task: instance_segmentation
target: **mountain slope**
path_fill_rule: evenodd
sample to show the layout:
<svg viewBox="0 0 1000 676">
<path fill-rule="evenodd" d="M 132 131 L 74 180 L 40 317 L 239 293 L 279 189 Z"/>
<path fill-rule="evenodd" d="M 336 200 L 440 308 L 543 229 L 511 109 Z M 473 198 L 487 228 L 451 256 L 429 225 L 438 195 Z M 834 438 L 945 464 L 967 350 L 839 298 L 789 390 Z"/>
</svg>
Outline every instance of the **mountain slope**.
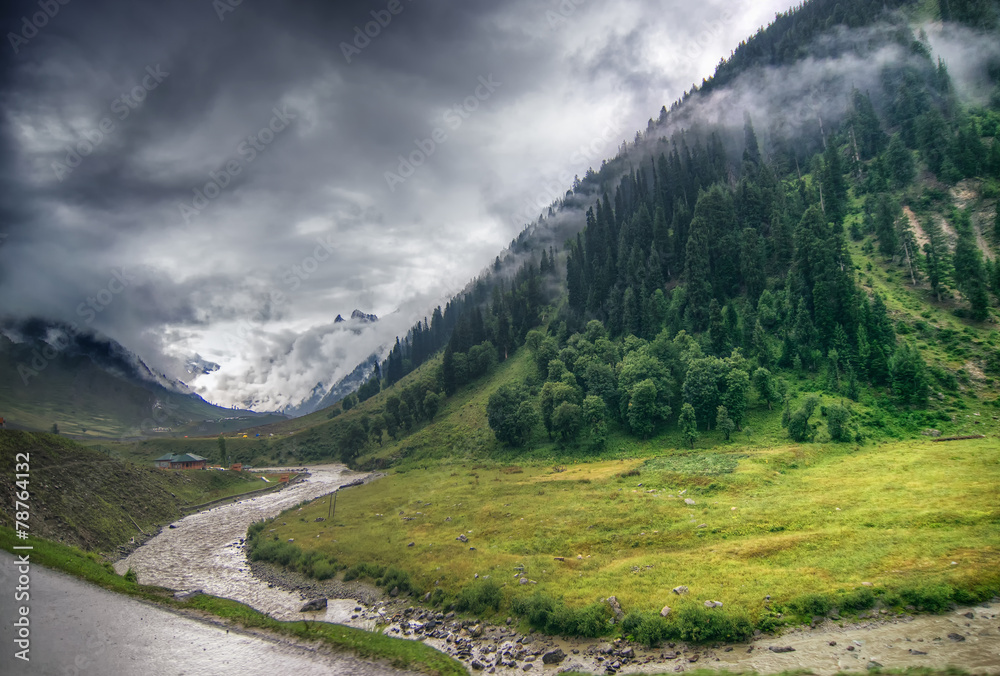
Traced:
<svg viewBox="0 0 1000 676">
<path fill-rule="evenodd" d="M 278 416 L 221 408 L 208 403 L 179 383 L 153 372 L 140 359 L 117 343 L 99 335 L 74 332 L 62 325 L 39 321 L 8 323 L 0 335 L 0 412 L 11 427 L 48 431 L 56 424 L 62 433 L 80 437 L 101 438 L 132 437 L 162 434 L 215 433 L 275 420 Z"/>
</svg>

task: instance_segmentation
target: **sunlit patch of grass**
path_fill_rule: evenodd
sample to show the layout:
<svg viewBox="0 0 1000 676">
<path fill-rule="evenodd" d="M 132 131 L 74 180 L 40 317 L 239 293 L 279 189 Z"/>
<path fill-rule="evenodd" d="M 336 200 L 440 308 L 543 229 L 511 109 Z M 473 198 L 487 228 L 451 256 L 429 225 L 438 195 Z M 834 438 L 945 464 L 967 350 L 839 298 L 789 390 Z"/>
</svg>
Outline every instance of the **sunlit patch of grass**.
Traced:
<svg viewBox="0 0 1000 676">
<path fill-rule="evenodd" d="M 787 446 L 763 450 L 736 447 L 737 454 L 712 458 L 675 451 L 645 462 L 607 460 L 566 466 L 566 471 L 554 472 L 551 464 L 521 464 L 522 473 L 509 474 L 502 463 L 459 461 L 393 475 L 342 493 L 334 522 L 313 523 L 327 507 L 319 501 L 274 533 L 280 539 L 292 538 L 349 564 L 364 560 L 409 571 L 419 589 L 442 589 L 453 598 L 478 575 L 499 580 L 506 601 L 539 591 L 578 607 L 615 594 L 627 610 L 656 611 L 666 603 L 680 607 L 713 599 L 756 615 L 763 612 L 767 594 L 779 604 L 808 593 L 831 594 L 869 582 L 878 590 L 933 583 L 956 586 L 1000 583 L 1000 542 L 996 535 L 997 513 L 991 502 L 1000 476 L 995 438 L 951 444 L 926 441 L 851 447 L 840 445 Z M 702 471 L 707 467 L 730 470 L 713 474 L 652 470 L 650 466 Z M 691 594 L 677 598 L 668 591 L 683 583 Z M 637 467 L 640 476 L 620 476 Z M 537 584 L 520 585 L 521 576 Z"/>
</svg>

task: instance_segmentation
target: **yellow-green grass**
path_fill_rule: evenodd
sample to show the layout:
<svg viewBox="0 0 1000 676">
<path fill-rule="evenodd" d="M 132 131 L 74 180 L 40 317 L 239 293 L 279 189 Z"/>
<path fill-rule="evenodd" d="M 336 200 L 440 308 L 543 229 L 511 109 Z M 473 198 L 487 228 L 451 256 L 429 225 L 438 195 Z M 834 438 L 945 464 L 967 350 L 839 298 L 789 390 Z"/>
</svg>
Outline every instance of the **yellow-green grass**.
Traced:
<svg viewBox="0 0 1000 676">
<path fill-rule="evenodd" d="M 615 594 L 627 611 L 657 611 L 664 605 L 700 604 L 709 599 L 759 615 L 768 594 L 779 604 L 806 594 L 851 590 L 866 582 L 889 590 L 942 583 L 961 588 L 996 587 L 1000 579 L 1000 512 L 994 497 L 1000 481 L 1000 443 L 995 438 L 943 443 L 923 441 L 853 447 L 819 444 L 726 452 L 698 451 L 693 455 L 672 451 L 653 459 L 512 467 L 484 462 L 456 461 L 394 473 L 371 484 L 342 491 L 333 521 L 314 522 L 328 513 L 327 499 L 318 500 L 269 526 L 281 542 L 291 538 L 304 549 L 317 549 L 345 565 L 366 562 L 397 566 L 411 574 L 418 588 L 456 594 L 479 574 L 505 584 L 507 598 L 541 591 L 576 607 Z M 514 567 L 523 565 L 532 585 L 520 585 Z M 669 591 L 677 585 L 688 585 L 691 594 L 679 598 Z M 639 476 L 620 476 L 637 468 Z M 468 544 L 455 540 L 465 533 Z"/>
<path fill-rule="evenodd" d="M 72 547 L 34 537 L 25 542 L 16 538 L 12 529 L 0 526 L 0 548 L 13 553 L 13 546 L 31 544 L 31 563 L 62 571 L 109 590 L 175 608 L 202 611 L 250 629 L 261 629 L 310 641 L 319 641 L 339 650 L 347 651 L 367 659 L 383 660 L 398 668 L 417 671 L 435 676 L 460 676 L 466 674 L 464 667 L 453 659 L 420 642 L 392 638 L 382 634 L 339 625 L 316 622 L 281 622 L 238 602 L 203 594 L 182 601 L 173 598 L 171 591 L 163 588 L 138 584 L 114 573 L 113 569 L 98 556 Z"/>
</svg>

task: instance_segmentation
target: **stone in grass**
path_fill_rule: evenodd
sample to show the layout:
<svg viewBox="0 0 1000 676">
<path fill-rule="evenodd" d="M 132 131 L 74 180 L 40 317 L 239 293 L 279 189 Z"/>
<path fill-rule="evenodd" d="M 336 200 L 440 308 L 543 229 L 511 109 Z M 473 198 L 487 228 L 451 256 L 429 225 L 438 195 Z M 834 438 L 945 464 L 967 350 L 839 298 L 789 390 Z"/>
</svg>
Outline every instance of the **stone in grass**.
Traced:
<svg viewBox="0 0 1000 676">
<path fill-rule="evenodd" d="M 681 585 L 672 589 L 673 593 L 680 595 L 686 594 L 689 590 L 687 586 Z"/>
<path fill-rule="evenodd" d="M 327 608 L 328 602 L 326 598 L 320 598 L 309 601 L 301 607 L 299 612 L 305 613 L 306 612 L 314 612 L 324 610 Z"/>
<path fill-rule="evenodd" d="M 607 602 L 614 616 L 614 621 L 620 621 L 624 617 L 624 613 L 616 597 L 615 596 L 611 596 L 607 598 Z"/>
<path fill-rule="evenodd" d="M 663 617 L 667 617 L 670 613 L 672 609 L 668 606 L 664 606 L 662 610 L 660 612 L 660 616 Z"/>
<path fill-rule="evenodd" d="M 708 608 L 722 607 L 724 603 L 712 600 L 708 600 L 703 604 Z"/>
<path fill-rule="evenodd" d="M 461 542 L 466 543 L 468 542 L 468 538 L 465 534 L 461 534 L 455 539 Z"/>
<path fill-rule="evenodd" d="M 696 505 L 696 503 L 693 499 L 689 498 L 685 498 L 684 500 L 685 504 L 693 506 L 694 505 Z"/>
</svg>

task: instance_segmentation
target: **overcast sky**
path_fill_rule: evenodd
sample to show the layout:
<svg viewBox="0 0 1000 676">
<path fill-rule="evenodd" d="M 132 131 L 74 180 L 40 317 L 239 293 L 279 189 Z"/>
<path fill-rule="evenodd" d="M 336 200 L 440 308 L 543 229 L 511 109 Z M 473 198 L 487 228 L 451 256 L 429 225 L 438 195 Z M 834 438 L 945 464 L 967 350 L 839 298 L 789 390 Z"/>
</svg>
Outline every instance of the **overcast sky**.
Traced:
<svg viewBox="0 0 1000 676">
<path fill-rule="evenodd" d="M 149 365 L 189 381 L 182 364 L 196 354 L 223 367 L 191 382 L 206 399 L 225 405 L 250 403 L 260 410 L 298 403 L 318 381 L 330 384 L 461 287 L 500 252 L 534 214 L 568 188 L 573 176 L 615 154 L 617 146 L 704 76 L 741 41 L 786 8 L 787 0 L 686 2 L 643 0 L 518 0 L 507 2 L 408 0 L 361 2 L 238 0 L 126 1 L 38 0 L 4 3 L 0 227 L 0 315 L 52 317 L 100 330 L 137 352 Z M 332 320 L 357 308 L 381 316 L 381 323 L 356 333 Z"/>
</svg>

